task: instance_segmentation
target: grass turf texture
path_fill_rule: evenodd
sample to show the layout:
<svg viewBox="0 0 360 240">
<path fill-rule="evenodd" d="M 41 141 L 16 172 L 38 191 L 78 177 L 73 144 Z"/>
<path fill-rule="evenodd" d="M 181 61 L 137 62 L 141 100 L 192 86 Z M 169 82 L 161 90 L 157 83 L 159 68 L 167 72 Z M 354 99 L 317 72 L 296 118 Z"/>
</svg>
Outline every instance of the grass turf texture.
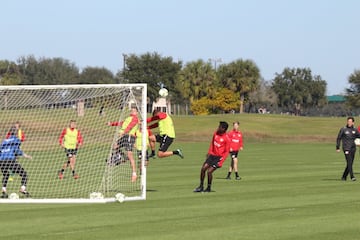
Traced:
<svg viewBox="0 0 360 240">
<path fill-rule="evenodd" d="M 294 118 L 287 116 L 228 115 L 224 116 L 194 117 L 174 118 L 178 136 L 172 148 L 182 146 L 186 159 L 175 157 L 164 159 L 152 159 L 148 171 L 148 189 L 146 201 L 105 204 L 63 205 L 59 204 L 23 205 L 0 204 L 0 212 L 1 238 L 6 239 L 243 239 L 332 239 L 357 238 L 360 225 L 356 212 L 360 210 L 358 182 L 344 182 L 339 180 L 344 167 L 343 153 L 335 153 L 334 141 L 338 130 L 345 123 L 346 119 L 331 118 Z M 199 183 L 199 170 L 204 159 L 212 132 L 222 118 L 228 121 L 240 120 L 245 136 L 245 150 L 239 154 L 241 181 L 225 180 L 229 159 L 225 162 L 224 167 L 214 172 L 213 193 L 193 193 L 192 191 Z M 356 155 L 355 172 L 360 172 L 359 155 Z M 186 142 L 190 137 L 197 141 Z M 311 131 L 316 137 L 311 138 Z"/>
</svg>

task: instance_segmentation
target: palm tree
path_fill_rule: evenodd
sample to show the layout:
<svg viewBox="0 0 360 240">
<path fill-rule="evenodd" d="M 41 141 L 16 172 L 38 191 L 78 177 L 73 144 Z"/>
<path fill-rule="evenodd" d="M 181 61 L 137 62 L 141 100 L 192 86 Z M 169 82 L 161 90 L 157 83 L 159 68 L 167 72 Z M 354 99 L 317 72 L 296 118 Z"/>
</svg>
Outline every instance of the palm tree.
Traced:
<svg viewBox="0 0 360 240">
<path fill-rule="evenodd" d="M 211 63 L 204 62 L 203 60 L 196 60 L 198 61 L 187 63 L 181 71 L 179 75 L 178 84 L 177 88 L 178 88 L 184 98 L 189 99 L 190 103 L 201 98 L 205 96 L 210 97 L 215 94 L 216 81 L 216 77 L 215 72 L 212 68 Z"/>
<path fill-rule="evenodd" d="M 244 112 L 243 111 L 243 107 L 245 96 L 259 88 L 261 76 L 260 75 L 260 70 L 254 62 L 250 60 L 244 60 L 240 59 L 225 65 L 221 65 L 219 68 L 218 75 L 221 83 L 226 87 L 231 90 L 240 95 L 240 113 Z"/>
</svg>

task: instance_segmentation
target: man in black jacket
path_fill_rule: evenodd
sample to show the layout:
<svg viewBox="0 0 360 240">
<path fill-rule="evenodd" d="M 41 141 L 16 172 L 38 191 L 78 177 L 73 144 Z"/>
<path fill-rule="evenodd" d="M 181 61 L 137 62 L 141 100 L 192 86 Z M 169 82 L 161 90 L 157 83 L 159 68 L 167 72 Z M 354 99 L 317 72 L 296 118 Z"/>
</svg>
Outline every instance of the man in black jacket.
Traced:
<svg viewBox="0 0 360 240">
<path fill-rule="evenodd" d="M 353 173 L 353 163 L 356 150 L 356 146 L 354 141 L 356 138 L 360 138 L 360 134 L 357 128 L 354 127 L 354 121 L 355 121 L 353 117 L 348 117 L 347 120 L 347 124 L 345 127 L 341 128 L 338 134 L 336 142 L 336 151 L 340 153 L 340 142 L 342 142 L 342 148 L 345 156 L 346 162 L 346 167 L 343 174 L 342 179 L 345 182 L 347 177 L 349 174 L 352 181 L 356 181 L 356 179 Z"/>
</svg>

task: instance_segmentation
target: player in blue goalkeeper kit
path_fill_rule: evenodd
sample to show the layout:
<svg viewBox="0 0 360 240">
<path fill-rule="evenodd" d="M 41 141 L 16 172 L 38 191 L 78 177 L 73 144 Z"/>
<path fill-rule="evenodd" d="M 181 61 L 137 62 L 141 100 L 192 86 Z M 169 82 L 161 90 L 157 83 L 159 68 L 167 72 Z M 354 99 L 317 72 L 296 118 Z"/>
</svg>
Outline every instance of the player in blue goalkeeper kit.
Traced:
<svg viewBox="0 0 360 240">
<path fill-rule="evenodd" d="M 10 172 L 18 173 L 21 177 L 21 185 L 20 192 L 26 197 L 30 196 L 26 189 L 27 180 L 28 176 L 27 173 L 21 165 L 17 160 L 17 156 L 22 156 L 26 158 L 33 158 L 29 155 L 28 155 L 21 151 L 20 146 L 22 141 L 16 137 L 17 129 L 13 126 L 10 131 L 10 137 L 6 139 L 1 143 L 0 162 L 0 168 L 3 175 L 2 184 L 2 193 L 1 198 L 7 198 L 8 196 L 6 190 L 8 180 L 10 176 Z"/>
</svg>

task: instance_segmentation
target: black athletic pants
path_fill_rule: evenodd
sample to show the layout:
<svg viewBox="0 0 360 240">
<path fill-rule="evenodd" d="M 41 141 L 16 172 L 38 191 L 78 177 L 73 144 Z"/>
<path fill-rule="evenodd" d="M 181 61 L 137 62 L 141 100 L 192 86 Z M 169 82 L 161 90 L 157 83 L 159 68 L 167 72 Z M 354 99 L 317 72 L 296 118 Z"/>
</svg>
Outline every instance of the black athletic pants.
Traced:
<svg viewBox="0 0 360 240">
<path fill-rule="evenodd" d="M 345 179 L 346 179 L 349 174 L 351 178 L 354 178 L 353 169 L 353 163 L 355 155 L 356 149 L 357 148 L 353 148 L 349 150 L 344 150 L 344 153 L 346 161 L 346 167 L 343 174 L 342 178 Z"/>
<path fill-rule="evenodd" d="M 1 171 L 3 175 L 2 184 L 3 187 L 6 187 L 10 176 L 10 171 L 11 171 L 18 174 L 22 177 L 21 184 L 25 186 L 26 186 L 27 180 L 27 173 L 21 165 L 15 160 L 0 160 L 0 165 Z"/>
</svg>

